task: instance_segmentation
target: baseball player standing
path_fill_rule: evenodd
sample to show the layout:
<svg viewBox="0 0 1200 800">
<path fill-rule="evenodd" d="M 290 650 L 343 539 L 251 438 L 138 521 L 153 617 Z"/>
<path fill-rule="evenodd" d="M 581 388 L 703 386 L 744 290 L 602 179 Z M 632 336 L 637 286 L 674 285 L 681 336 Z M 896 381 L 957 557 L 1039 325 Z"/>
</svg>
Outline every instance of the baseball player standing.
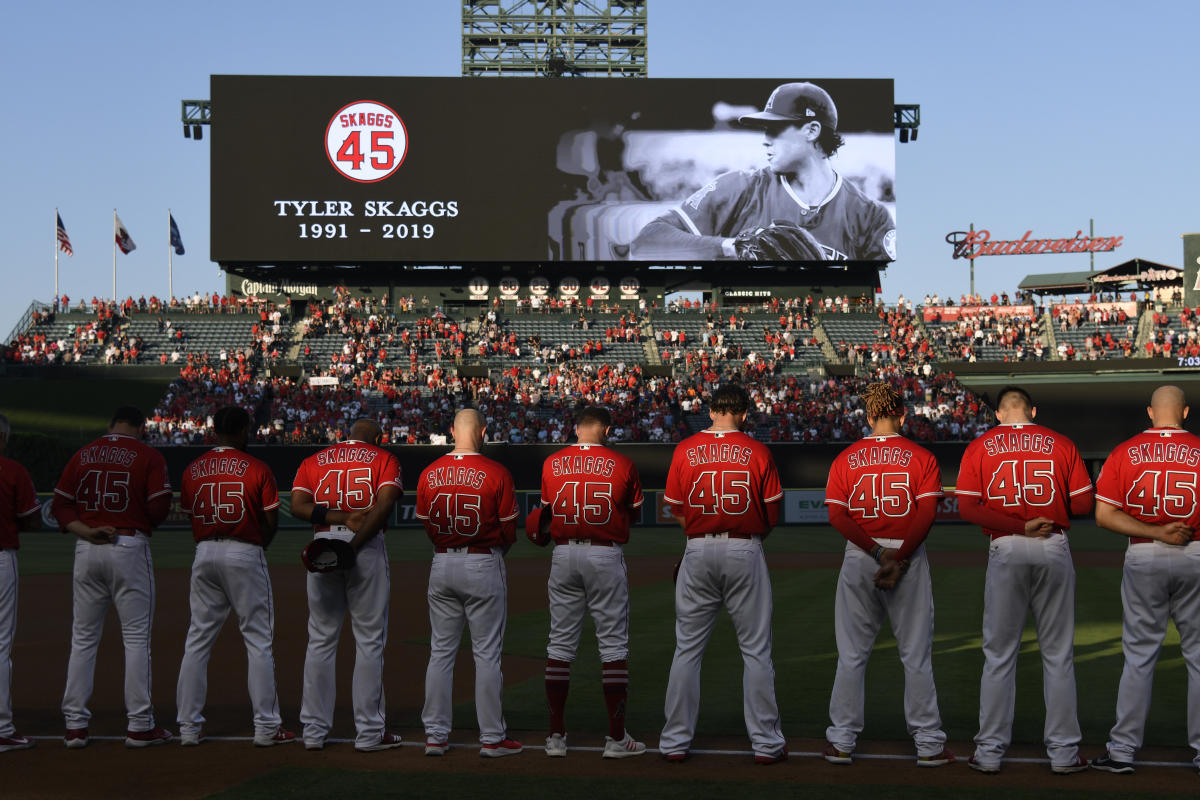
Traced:
<svg viewBox="0 0 1200 800">
<path fill-rule="evenodd" d="M 434 547 L 427 594 L 431 628 L 430 654 L 425 683 L 425 701 L 422 717 L 426 738 L 425 755 L 442 756 L 448 751 L 452 720 L 452 688 L 454 664 L 464 625 L 469 628 L 476 673 L 475 694 L 482 757 L 501 757 L 521 753 L 521 743 L 508 738 L 502 710 L 503 677 L 501 669 L 501 652 L 506 625 L 507 603 L 506 574 L 503 555 L 515 540 L 517 509 L 512 476 L 504 466 L 480 454 L 486 423 L 480 411 L 461 408 L 453 421 L 454 448 L 431 464 L 418 479 L 416 515 L 422 521 Z"/>
<path fill-rule="evenodd" d="M 905 675 L 904 706 L 909 731 L 916 741 L 918 767 L 938 767 L 956 760 L 945 746 L 932 669 L 934 610 L 931 581 L 924 545 L 941 496 L 940 471 L 933 453 L 900 435 L 906 413 L 901 395 L 888 383 L 873 383 L 862 394 L 871 435 L 845 449 L 834 462 L 827 482 L 825 502 L 830 506 L 830 522 L 848 539 L 835 597 L 835 632 L 838 650 L 837 670 L 830 703 L 829 746 L 822 755 L 831 763 L 849 764 L 864 723 L 865 677 L 868 659 L 885 618 L 890 619 Z"/>
<path fill-rule="evenodd" d="M 15 633 L 18 604 L 18 584 L 17 551 L 19 547 L 18 532 L 39 530 L 41 523 L 40 508 L 32 481 L 26 469 L 17 462 L 4 456 L 10 432 L 8 418 L 0 413 L 0 752 L 28 749 L 34 746 L 34 739 L 16 733 L 13 723 L 11 697 L 11 653 Z"/>
<path fill-rule="evenodd" d="M 301 711 L 305 748 L 321 750 L 332 726 L 336 692 L 336 652 L 342 628 L 348 611 L 356 646 L 352 690 L 357 752 L 373 752 L 401 746 L 400 737 L 386 731 L 385 701 L 382 677 L 390 595 L 390 573 L 383 532 L 394 505 L 403 493 L 398 459 L 379 445 L 383 432 L 373 420 L 361 419 L 352 424 L 348 439 L 304 459 L 293 481 L 291 514 L 313 524 L 314 538 L 339 539 L 349 543 L 355 554 L 353 566 L 346 570 L 308 574 L 309 638 L 305 661 Z"/>
<path fill-rule="evenodd" d="M 749 407 L 749 397 L 741 385 L 726 384 L 713 391 L 710 402 L 711 427 L 682 441 L 675 448 L 663 498 L 680 520 L 688 540 L 678 571 L 675 592 L 677 642 L 670 672 L 665 703 L 666 722 L 660 737 L 659 750 L 668 761 L 681 762 L 687 759 L 697 723 L 700 695 L 700 670 L 704 651 L 722 605 L 729 610 L 744 661 L 743 684 L 745 718 L 757 764 L 773 764 L 787 757 L 775 694 L 772 655 L 772 590 L 761 542 L 778 521 L 783 490 L 769 449 L 740 431 Z"/>
<path fill-rule="evenodd" d="M 738 117 L 740 125 L 763 130 L 767 167 L 727 172 L 694 193 L 677 208 L 648 223 L 632 242 L 636 259 L 668 258 L 672 260 L 759 259 L 753 244 L 754 232 L 772 226 L 803 229 L 804 248 L 815 243 L 814 253 L 793 253 L 791 260 L 861 260 L 886 261 L 895 259 L 895 225 L 887 208 L 837 173 L 829 161 L 844 142 L 837 130 L 839 113 L 826 90 L 806 81 L 781 84 L 771 94 L 763 111 Z"/>
<path fill-rule="evenodd" d="M 273 597 L 264 552 L 276 533 L 279 501 L 275 479 L 265 463 L 246 453 L 252 422 L 249 414 L 241 407 L 229 406 L 216 411 L 213 428 L 219 444 L 190 464 L 185 470 L 181 487 L 181 508 L 189 514 L 197 547 L 192 569 L 190 599 L 191 618 L 177 686 L 177 703 L 180 743 L 188 747 L 202 742 L 203 709 L 206 697 L 208 660 L 212 647 L 232 608 L 236 616 L 247 649 L 248 687 L 253 713 L 255 746 L 264 747 L 294 741 L 295 734 L 282 728 L 275 681 L 273 651 L 274 619 Z"/>
<path fill-rule="evenodd" d="M 1089 514 L 1093 506 L 1093 486 L 1076 446 L 1063 435 L 1032 422 L 1037 412 L 1026 390 L 1010 386 L 999 390 L 995 413 L 999 424 L 969 444 L 963 456 L 955 489 L 962 518 L 981 527 L 991 538 L 985 582 L 982 638 L 985 661 L 980 690 L 980 728 L 969 767 L 985 773 L 996 773 L 1010 743 L 1015 701 L 1015 669 L 1026 617 L 1032 609 L 1042 660 L 1046 710 L 1044 737 L 1053 773 L 1064 774 L 1085 770 L 1089 763 L 1077 753 L 1080 740 L 1073 658 L 1075 572 L 1067 539 L 1071 515 Z"/>
<path fill-rule="evenodd" d="M 1112 449 L 1097 482 L 1096 518 L 1099 525 L 1131 538 L 1124 560 L 1122 585 L 1124 666 L 1119 686 L 1116 715 L 1105 755 L 1092 761 L 1092 767 L 1115 773 L 1133 773 L 1135 754 L 1142 744 L 1150 703 L 1154 669 L 1167 631 L 1168 621 L 1173 620 L 1179 633 L 1181 650 L 1188 672 L 1187 714 L 1189 743 L 1195 752 L 1194 763 L 1200 769 L 1200 504 L 1196 495 L 1200 484 L 1200 438 L 1181 427 L 1189 411 L 1182 389 L 1170 385 L 1157 388 L 1147 409 L 1152 427 Z"/>
<path fill-rule="evenodd" d="M 571 664 L 575 659 L 585 614 L 592 614 L 602 665 L 602 685 L 610 723 L 602 757 L 621 758 L 643 754 L 646 745 L 633 739 L 624 728 L 628 686 L 629 618 L 629 588 L 622 547 L 629 539 L 631 518 L 643 504 L 640 478 L 632 460 L 606 446 L 612 416 L 606 409 L 594 406 L 582 410 L 575 427 L 577 442 L 548 458 L 543 465 L 541 491 L 543 507 L 531 513 L 526 530 L 537 544 L 555 543 L 548 585 L 550 632 L 544 681 L 550 715 L 550 735 L 546 741 L 546 754 L 555 758 L 567 755 L 565 716 Z"/>
<path fill-rule="evenodd" d="M 151 698 L 151 626 L 154 612 L 155 580 L 148 538 L 170 511 L 171 489 L 163 455 L 142 442 L 145 416 L 133 406 L 122 406 L 112 416 L 109 433 L 78 450 L 69 461 L 55 489 L 52 512 L 61 529 L 77 535 L 74 560 L 72 645 L 62 708 L 66 723 L 65 745 L 69 748 L 87 747 L 90 712 L 86 706 L 92 692 L 96 655 L 108 607 L 115 604 L 121 627 L 125 653 L 124 693 L 128 722 L 124 745 L 133 748 L 165 744 L 173 735 L 155 724 Z"/>
</svg>

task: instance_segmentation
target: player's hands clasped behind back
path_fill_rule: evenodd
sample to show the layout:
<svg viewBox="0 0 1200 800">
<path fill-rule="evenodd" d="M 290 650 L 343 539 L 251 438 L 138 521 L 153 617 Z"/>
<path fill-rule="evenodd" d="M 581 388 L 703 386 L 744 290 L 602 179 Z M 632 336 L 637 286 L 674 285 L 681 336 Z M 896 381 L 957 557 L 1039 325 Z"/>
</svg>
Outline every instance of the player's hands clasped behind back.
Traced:
<svg viewBox="0 0 1200 800">
<path fill-rule="evenodd" d="M 879 557 L 880 568 L 876 573 L 873 579 L 876 587 L 883 590 L 893 590 L 903 575 L 907 571 L 909 564 L 907 559 L 900 561 L 895 560 L 896 550 L 890 549 L 884 549 Z"/>
<path fill-rule="evenodd" d="M 113 543 L 117 537 L 116 527 L 106 525 L 98 527 L 84 526 L 87 530 L 78 530 L 74 531 L 78 537 L 97 545 Z"/>
<path fill-rule="evenodd" d="M 1172 545 L 1181 546 L 1188 544 L 1192 540 L 1193 532 L 1186 522 L 1180 520 L 1161 526 L 1156 527 L 1157 535 L 1153 537 L 1164 543 Z"/>
<path fill-rule="evenodd" d="M 1052 534 L 1056 527 L 1053 520 L 1043 517 L 1036 517 L 1026 521 L 1024 535 L 1033 538 L 1046 538 Z"/>
</svg>

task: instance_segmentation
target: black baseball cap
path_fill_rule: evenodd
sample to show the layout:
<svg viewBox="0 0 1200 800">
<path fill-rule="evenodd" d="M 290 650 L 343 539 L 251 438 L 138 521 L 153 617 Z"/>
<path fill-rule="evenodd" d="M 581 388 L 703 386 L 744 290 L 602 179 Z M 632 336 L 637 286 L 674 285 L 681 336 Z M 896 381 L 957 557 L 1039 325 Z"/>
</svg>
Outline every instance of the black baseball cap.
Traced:
<svg viewBox="0 0 1200 800">
<path fill-rule="evenodd" d="M 838 117 L 836 107 L 828 93 L 820 87 L 808 82 L 793 82 L 779 85 L 771 94 L 763 111 L 738 117 L 739 124 L 749 127 L 765 127 L 764 123 L 777 122 L 794 122 L 817 121 L 833 130 L 837 130 Z"/>
</svg>

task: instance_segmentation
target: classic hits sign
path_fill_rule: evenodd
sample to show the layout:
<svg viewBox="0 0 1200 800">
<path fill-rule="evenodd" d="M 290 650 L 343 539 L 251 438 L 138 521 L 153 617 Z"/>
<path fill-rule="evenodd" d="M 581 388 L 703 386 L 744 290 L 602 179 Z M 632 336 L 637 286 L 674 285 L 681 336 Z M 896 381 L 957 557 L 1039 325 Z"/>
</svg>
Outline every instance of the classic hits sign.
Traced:
<svg viewBox="0 0 1200 800">
<path fill-rule="evenodd" d="M 781 80 L 720 80 L 560 81 L 538 79 L 252 76 L 212 76 L 211 257 L 223 265 L 392 263 L 405 264 L 518 263 L 633 260 L 631 244 L 645 225 L 668 213 L 722 173 L 767 166 L 762 131 L 736 126 L 736 115 L 758 112 Z M 891 80 L 820 80 L 837 104 L 837 129 L 847 139 L 834 167 L 848 186 L 867 185 L 875 203 L 894 205 Z M 614 293 L 617 287 L 606 287 L 596 297 Z"/>
</svg>

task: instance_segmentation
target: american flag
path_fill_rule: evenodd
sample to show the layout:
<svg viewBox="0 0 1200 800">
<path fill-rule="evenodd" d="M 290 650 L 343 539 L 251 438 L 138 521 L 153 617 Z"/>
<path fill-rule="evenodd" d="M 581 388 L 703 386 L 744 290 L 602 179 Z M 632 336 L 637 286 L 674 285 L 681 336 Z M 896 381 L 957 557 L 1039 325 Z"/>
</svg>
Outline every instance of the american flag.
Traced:
<svg viewBox="0 0 1200 800">
<path fill-rule="evenodd" d="M 60 215 L 56 211 L 57 223 L 57 243 L 62 252 L 69 256 L 73 256 L 73 249 L 68 235 Z"/>
</svg>

